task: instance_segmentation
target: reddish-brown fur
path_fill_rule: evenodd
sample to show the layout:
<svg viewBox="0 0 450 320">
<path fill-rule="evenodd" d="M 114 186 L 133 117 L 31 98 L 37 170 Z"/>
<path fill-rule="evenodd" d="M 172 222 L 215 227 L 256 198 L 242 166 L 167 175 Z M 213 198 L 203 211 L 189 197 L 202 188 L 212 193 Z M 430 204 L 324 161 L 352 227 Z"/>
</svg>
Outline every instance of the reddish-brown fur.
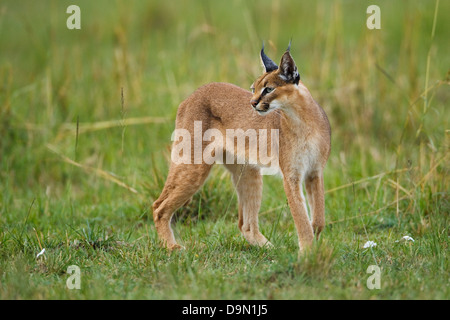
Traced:
<svg viewBox="0 0 450 320">
<path fill-rule="evenodd" d="M 283 178 L 283 183 L 290 208 L 298 234 L 300 249 L 312 245 L 314 231 L 317 237 L 325 225 L 323 170 L 329 155 L 331 136 L 329 122 L 322 108 L 317 104 L 301 81 L 292 81 L 288 73 L 297 70 L 288 50 L 283 56 L 279 69 L 265 73 L 255 81 L 252 87 L 254 94 L 231 84 L 221 83 L 212 83 L 199 88 L 179 106 L 176 121 L 176 129 L 187 129 L 192 135 L 194 131 L 194 121 L 201 121 L 203 133 L 210 128 L 218 129 L 225 137 L 227 129 L 256 129 L 279 130 L 279 156 L 274 158 L 278 162 Z M 179 248 L 171 229 L 170 222 L 174 211 L 188 201 L 204 182 L 213 166 L 205 163 L 198 164 L 176 164 L 172 161 L 164 188 L 160 196 L 153 204 L 153 216 L 158 235 L 167 248 Z M 262 246 L 270 244 L 266 238 L 259 232 L 258 217 L 262 195 L 262 178 L 259 165 L 234 164 L 224 164 L 230 172 L 237 192 L 239 205 L 239 228 L 249 243 Z M 238 146 L 234 143 L 234 150 L 228 150 L 223 146 L 225 152 L 237 152 L 248 161 L 251 147 L 245 145 L 246 150 L 236 150 Z M 313 222 L 309 221 L 306 205 L 302 190 L 304 182 Z M 272 152 L 270 134 L 268 140 L 268 153 Z M 202 141 L 202 150 L 210 143 Z M 265 92 L 267 87 L 273 90 L 269 93 Z M 192 163 L 195 157 L 191 154 Z M 175 140 L 174 147 L 179 142 Z"/>
</svg>

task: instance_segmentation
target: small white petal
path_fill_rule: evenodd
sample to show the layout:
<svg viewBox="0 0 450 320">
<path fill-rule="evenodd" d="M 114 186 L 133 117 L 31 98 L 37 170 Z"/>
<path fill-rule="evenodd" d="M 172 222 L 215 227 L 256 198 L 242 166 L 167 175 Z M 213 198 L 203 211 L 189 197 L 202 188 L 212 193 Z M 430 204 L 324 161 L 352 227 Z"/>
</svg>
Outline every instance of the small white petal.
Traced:
<svg viewBox="0 0 450 320">
<path fill-rule="evenodd" d="M 368 241 L 364 244 L 363 248 L 368 248 L 375 247 L 378 245 L 373 241 Z"/>
<path fill-rule="evenodd" d="M 414 243 L 414 239 L 412 237 L 408 236 L 405 236 L 401 238 L 406 241 L 413 241 Z"/>
<path fill-rule="evenodd" d="M 42 251 L 37 254 L 36 258 L 38 258 L 40 256 L 44 254 L 45 250 L 45 249 L 46 248 L 42 249 Z"/>
</svg>

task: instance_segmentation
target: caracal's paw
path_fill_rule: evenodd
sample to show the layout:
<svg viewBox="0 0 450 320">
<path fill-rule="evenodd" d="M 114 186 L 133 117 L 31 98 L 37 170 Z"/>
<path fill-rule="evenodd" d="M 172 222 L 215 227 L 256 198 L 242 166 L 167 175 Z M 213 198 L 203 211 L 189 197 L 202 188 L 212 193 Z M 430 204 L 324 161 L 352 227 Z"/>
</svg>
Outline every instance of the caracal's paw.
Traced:
<svg viewBox="0 0 450 320">
<path fill-rule="evenodd" d="M 261 247 L 272 248 L 274 248 L 273 244 L 268 240 L 260 233 L 256 235 L 247 233 L 244 233 L 244 237 L 245 237 L 249 244 Z"/>
<path fill-rule="evenodd" d="M 265 247 L 266 248 L 271 249 L 275 248 L 273 244 L 269 241 L 265 242 L 265 243 L 261 245 L 261 247 Z"/>
<path fill-rule="evenodd" d="M 171 251 L 181 250 L 185 250 L 185 247 L 176 243 L 172 244 L 170 244 L 166 245 L 166 248 Z"/>
</svg>

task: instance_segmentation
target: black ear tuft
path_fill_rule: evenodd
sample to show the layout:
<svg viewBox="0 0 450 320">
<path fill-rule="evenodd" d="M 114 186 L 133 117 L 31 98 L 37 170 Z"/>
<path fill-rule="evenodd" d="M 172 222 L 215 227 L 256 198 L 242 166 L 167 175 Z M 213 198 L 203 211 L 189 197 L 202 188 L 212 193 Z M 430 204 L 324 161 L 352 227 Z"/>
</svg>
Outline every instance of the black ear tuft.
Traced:
<svg viewBox="0 0 450 320">
<path fill-rule="evenodd" d="M 286 52 L 290 52 L 291 47 L 292 39 L 290 41 L 287 49 Z"/>
<path fill-rule="evenodd" d="M 293 83 L 298 84 L 300 80 L 300 76 L 296 65 L 289 51 L 290 49 L 290 43 L 287 51 L 286 51 L 282 57 L 280 65 L 280 76 L 282 80 Z"/>
<path fill-rule="evenodd" d="M 278 67 L 264 52 L 264 43 L 263 43 L 260 55 L 261 60 L 266 72 L 270 72 L 278 69 Z"/>
</svg>

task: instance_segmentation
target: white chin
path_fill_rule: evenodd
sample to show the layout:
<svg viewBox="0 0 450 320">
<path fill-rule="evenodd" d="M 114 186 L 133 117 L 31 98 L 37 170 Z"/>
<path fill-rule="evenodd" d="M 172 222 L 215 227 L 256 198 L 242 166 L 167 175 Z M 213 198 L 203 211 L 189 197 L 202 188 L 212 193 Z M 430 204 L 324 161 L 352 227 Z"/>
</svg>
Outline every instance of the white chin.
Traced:
<svg viewBox="0 0 450 320">
<path fill-rule="evenodd" d="M 261 110 L 255 109 L 258 113 L 258 114 L 262 115 L 266 115 L 275 110 L 277 108 L 274 108 L 270 106 L 267 110 L 263 111 L 265 110 Z"/>
</svg>

